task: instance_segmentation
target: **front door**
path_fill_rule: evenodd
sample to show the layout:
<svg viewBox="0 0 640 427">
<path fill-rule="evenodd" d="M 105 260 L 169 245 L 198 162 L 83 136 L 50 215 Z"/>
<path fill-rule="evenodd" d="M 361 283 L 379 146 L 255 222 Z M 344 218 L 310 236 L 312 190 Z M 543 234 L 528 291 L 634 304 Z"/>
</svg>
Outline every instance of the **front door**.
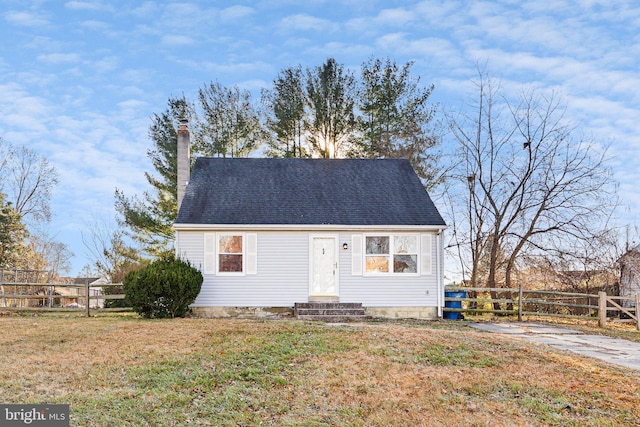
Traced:
<svg viewBox="0 0 640 427">
<path fill-rule="evenodd" d="M 312 237 L 311 248 L 311 257 L 310 264 L 311 268 L 309 293 L 310 297 L 338 297 L 337 262 L 337 238 L 330 236 L 323 236 L 319 237 Z"/>
</svg>

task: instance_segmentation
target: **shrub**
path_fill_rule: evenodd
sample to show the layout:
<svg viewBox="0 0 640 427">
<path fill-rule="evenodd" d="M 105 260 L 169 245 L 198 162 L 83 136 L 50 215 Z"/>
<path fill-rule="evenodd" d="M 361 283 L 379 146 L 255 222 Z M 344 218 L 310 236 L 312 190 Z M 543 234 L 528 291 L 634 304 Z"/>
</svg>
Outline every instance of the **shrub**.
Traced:
<svg viewBox="0 0 640 427">
<path fill-rule="evenodd" d="M 124 278 L 123 286 L 126 297 L 135 311 L 146 318 L 166 318 L 183 317 L 189 310 L 188 306 L 194 301 L 200 291 L 203 280 L 202 274 L 187 262 L 172 256 L 164 259 L 157 260 L 142 268 L 128 273 Z"/>
<path fill-rule="evenodd" d="M 104 299 L 104 308 L 125 308 L 131 307 L 130 303 L 125 299 Z M 122 286 L 106 286 L 102 288 L 102 295 L 121 295 L 125 292 Z"/>
</svg>

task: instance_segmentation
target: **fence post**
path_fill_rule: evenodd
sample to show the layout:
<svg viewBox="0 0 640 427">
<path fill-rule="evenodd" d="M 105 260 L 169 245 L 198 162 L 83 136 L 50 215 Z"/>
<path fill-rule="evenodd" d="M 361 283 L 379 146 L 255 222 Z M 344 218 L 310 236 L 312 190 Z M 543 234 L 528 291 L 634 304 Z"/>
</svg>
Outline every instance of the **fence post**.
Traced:
<svg viewBox="0 0 640 427">
<path fill-rule="evenodd" d="M 607 316 L 607 296 L 606 292 L 599 291 L 598 294 L 599 300 L 598 304 L 599 308 L 598 312 L 599 316 L 599 327 L 606 328 Z"/>
<path fill-rule="evenodd" d="M 523 300 L 523 287 L 522 282 L 520 282 L 518 290 L 518 321 L 522 321 Z"/>
<path fill-rule="evenodd" d="M 90 317 L 90 296 L 89 294 L 90 290 L 90 286 L 88 278 L 86 281 L 86 289 L 85 287 L 86 293 L 86 316 L 89 317 Z"/>
<path fill-rule="evenodd" d="M 640 294 L 636 294 L 635 297 L 636 297 L 635 306 L 636 325 L 636 329 L 640 331 Z"/>
</svg>

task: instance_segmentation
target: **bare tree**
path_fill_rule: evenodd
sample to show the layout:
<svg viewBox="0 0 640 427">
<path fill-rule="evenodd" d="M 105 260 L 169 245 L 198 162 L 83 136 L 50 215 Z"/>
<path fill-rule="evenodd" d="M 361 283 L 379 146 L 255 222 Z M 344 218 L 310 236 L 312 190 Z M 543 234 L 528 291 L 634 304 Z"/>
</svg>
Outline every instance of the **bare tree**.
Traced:
<svg viewBox="0 0 640 427">
<path fill-rule="evenodd" d="M 87 231 L 81 233 L 83 244 L 88 252 L 88 256 L 92 261 L 91 268 L 97 270 L 100 274 L 105 276 L 113 283 L 118 283 L 122 281 L 127 273 L 138 268 L 145 262 L 138 254 L 137 250 L 126 244 L 125 239 L 124 231 L 121 229 L 114 228 L 110 222 L 98 219 L 96 215 L 91 223 L 87 223 L 86 227 Z"/>
<path fill-rule="evenodd" d="M 58 184 L 58 175 L 53 165 L 50 164 L 46 158 L 25 147 L 16 148 L 8 145 L 0 148 L 0 168 L 3 178 L 0 182 L 0 191 L 6 194 L 6 199 L 21 216 L 26 223 L 43 221 L 48 222 L 51 216 L 50 203 L 53 188 Z"/>
<path fill-rule="evenodd" d="M 586 241 L 600 237 L 608 228 L 608 222 L 617 203 L 616 190 L 610 169 L 606 166 L 606 149 L 589 139 L 575 137 L 576 129 L 567 123 L 564 116 L 564 108 L 555 92 L 546 96 L 535 91 L 523 91 L 515 103 L 502 96 L 499 85 L 481 71 L 475 85 L 479 93 L 470 114 L 461 116 L 451 122 L 451 130 L 458 144 L 457 156 L 460 160 L 457 175 L 461 183 L 460 200 L 465 200 L 466 233 L 461 233 L 472 259 L 471 268 L 472 284 L 478 279 L 481 263 L 487 262 L 486 284 L 491 287 L 500 286 L 499 275 L 504 277 L 504 287 L 510 287 L 512 274 L 522 254 L 531 253 L 563 254 L 573 250 L 566 242 Z"/>
<path fill-rule="evenodd" d="M 57 241 L 44 230 L 39 228 L 36 228 L 31 231 L 29 238 L 29 257 L 35 264 L 29 267 L 38 270 L 46 270 L 50 281 L 59 279 L 63 273 L 68 273 L 71 269 L 70 261 L 73 255 L 67 245 L 61 242 Z"/>
</svg>

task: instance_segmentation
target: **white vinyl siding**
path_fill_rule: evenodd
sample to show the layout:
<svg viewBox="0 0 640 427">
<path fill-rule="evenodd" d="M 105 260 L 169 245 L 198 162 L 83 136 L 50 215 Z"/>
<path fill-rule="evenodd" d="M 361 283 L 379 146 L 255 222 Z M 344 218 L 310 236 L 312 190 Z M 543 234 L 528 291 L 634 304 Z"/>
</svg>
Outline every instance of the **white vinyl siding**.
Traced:
<svg viewBox="0 0 640 427">
<path fill-rule="evenodd" d="M 436 274 L 419 275 L 413 274 L 381 274 L 373 275 L 364 274 L 360 268 L 360 274 L 353 274 L 358 269 L 354 266 L 349 266 L 348 270 L 342 267 L 339 272 L 340 288 L 340 302 L 360 302 L 366 307 L 409 307 L 413 306 L 436 307 L 438 303 L 438 282 Z M 347 250 L 340 249 L 340 265 L 345 266 L 352 262 L 359 262 L 360 267 L 364 265 L 363 255 L 356 256 L 357 247 L 354 241 L 362 239 L 363 234 L 340 234 L 340 246 L 345 242 L 352 242 Z M 430 253 L 428 257 L 435 261 L 434 244 L 429 248 L 424 248 Z M 427 234 L 433 239 L 437 238 L 435 234 Z M 400 232 L 389 233 L 391 234 L 408 234 Z M 422 247 L 422 233 L 419 239 Z M 435 273 L 435 264 L 431 270 Z M 385 233 L 375 233 L 379 235 Z"/>
<path fill-rule="evenodd" d="M 298 232 L 261 232 L 257 233 L 245 233 L 246 274 L 237 274 L 231 273 L 215 274 L 215 267 L 211 274 L 204 273 L 204 280 L 200 294 L 194 302 L 194 306 L 260 307 L 292 307 L 295 302 L 306 302 L 308 298 L 308 278 L 309 234 Z M 193 252 L 188 253 L 193 259 L 202 258 L 203 248 L 203 236 L 211 233 L 195 232 L 181 232 L 180 244 L 185 242 L 185 235 L 200 236 L 200 256 Z M 224 234 L 243 234 L 241 233 L 229 232 Z"/>
<path fill-rule="evenodd" d="M 295 302 L 307 302 L 309 297 L 310 257 L 310 238 L 318 233 L 303 231 L 258 231 L 254 233 L 224 231 L 228 234 L 245 234 L 246 274 L 215 274 L 215 232 L 191 231 L 178 231 L 176 254 L 204 273 L 204 281 L 201 292 L 193 306 L 207 307 L 293 307 Z M 436 239 L 442 239 L 434 233 L 418 233 L 420 246 L 419 263 L 420 275 L 408 274 L 363 275 L 363 235 L 409 234 L 400 229 L 379 233 L 373 230 L 363 232 L 344 231 L 338 234 L 338 259 L 339 301 L 344 302 L 360 302 L 366 307 L 389 307 L 414 306 L 435 307 L 438 303 L 438 279 L 441 269 L 435 262 L 442 262 L 442 253 L 436 256 L 436 251 L 442 252 L 442 245 L 436 245 Z M 255 240 L 255 258 L 249 248 Z M 249 274 L 253 270 L 251 257 L 255 260 L 255 274 Z M 210 263 L 214 267 L 210 273 L 205 272 Z"/>
</svg>

